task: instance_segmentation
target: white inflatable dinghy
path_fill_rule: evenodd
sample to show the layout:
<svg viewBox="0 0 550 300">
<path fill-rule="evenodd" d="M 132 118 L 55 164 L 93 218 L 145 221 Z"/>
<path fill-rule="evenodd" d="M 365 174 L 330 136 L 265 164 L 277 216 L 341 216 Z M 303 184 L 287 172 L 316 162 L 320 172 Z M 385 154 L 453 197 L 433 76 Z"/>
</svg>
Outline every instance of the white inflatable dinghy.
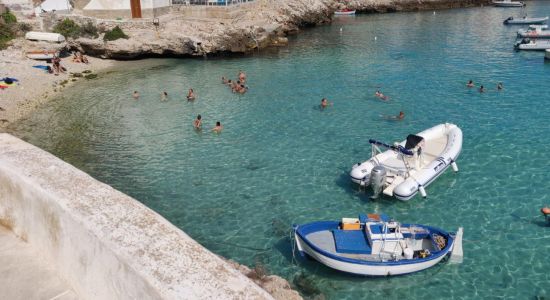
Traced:
<svg viewBox="0 0 550 300">
<path fill-rule="evenodd" d="M 393 196 L 400 200 L 408 200 L 415 196 L 419 190 L 423 197 L 426 197 L 425 187 L 431 183 L 451 165 L 455 172 L 459 170 L 455 162 L 461 151 L 462 145 L 462 130 L 454 124 L 445 123 L 433 127 L 414 135 L 410 134 L 404 142 L 389 145 L 372 139 L 368 141 L 372 146 L 372 157 L 365 162 L 354 165 L 350 173 L 352 181 L 362 186 L 371 186 L 374 192 L 373 198 L 379 197 L 380 191 L 389 196 Z M 389 149 L 383 152 L 380 147 Z"/>
</svg>

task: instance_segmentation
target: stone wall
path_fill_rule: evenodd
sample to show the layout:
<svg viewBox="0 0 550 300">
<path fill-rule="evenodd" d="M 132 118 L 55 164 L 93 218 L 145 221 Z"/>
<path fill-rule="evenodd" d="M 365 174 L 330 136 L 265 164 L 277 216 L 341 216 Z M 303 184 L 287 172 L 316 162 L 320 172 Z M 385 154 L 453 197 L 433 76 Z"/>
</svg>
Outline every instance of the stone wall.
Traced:
<svg viewBox="0 0 550 300">
<path fill-rule="evenodd" d="M 73 288 L 81 299 L 273 299 L 270 295 L 234 268 L 204 248 L 163 218 L 134 199 L 98 181 L 48 153 L 8 134 L 0 134 L 0 224 L 7 227 L 38 250 L 46 258 L 54 262 L 59 273 Z"/>
</svg>

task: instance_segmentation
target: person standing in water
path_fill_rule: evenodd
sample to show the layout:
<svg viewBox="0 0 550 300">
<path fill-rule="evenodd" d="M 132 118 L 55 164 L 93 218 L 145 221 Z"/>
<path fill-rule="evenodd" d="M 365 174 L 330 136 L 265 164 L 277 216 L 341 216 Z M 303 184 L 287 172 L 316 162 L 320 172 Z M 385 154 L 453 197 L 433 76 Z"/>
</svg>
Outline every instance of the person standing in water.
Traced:
<svg viewBox="0 0 550 300">
<path fill-rule="evenodd" d="M 188 92 L 188 93 L 187 97 L 186 97 L 188 101 L 192 101 L 195 100 L 196 97 L 192 88 L 190 88 Z"/>
<path fill-rule="evenodd" d="M 140 96 L 138 92 L 139 91 L 134 91 L 132 95 L 132 97 L 136 100 L 138 100 Z"/>
<path fill-rule="evenodd" d="M 202 118 L 200 114 L 199 114 L 194 121 L 193 125 L 196 130 L 200 130 L 202 129 L 201 125 L 202 127 Z"/>
<path fill-rule="evenodd" d="M 469 88 L 474 87 L 475 86 L 472 80 L 469 80 L 466 86 Z"/>
<path fill-rule="evenodd" d="M 217 120 L 216 125 L 212 130 L 214 132 L 219 133 L 223 130 L 223 126 L 222 126 L 220 121 L 218 121 Z"/>
<path fill-rule="evenodd" d="M 479 89 L 480 94 L 481 93 L 484 93 L 485 91 L 484 87 L 482 84 Z"/>
<path fill-rule="evenodd" d="M 321 109 L 324 109 L 330 105 L 334 104 L 331 101 L 330 104 L 326 98 L 322 98 L 320 105 Z"/>
<path fill-rule="evenodd" d="M 497 85 L 497 90 L 499 90 L 499 91 L 503 89 L 503 85 L 502 82 L 499 82 Z"/>
<path fill-rule="evenodd" d="M 163 91 L 161 95 L 161 101 L 166 101 L 168 96 L 167 92 L 165 91 Z"/>
</svg>

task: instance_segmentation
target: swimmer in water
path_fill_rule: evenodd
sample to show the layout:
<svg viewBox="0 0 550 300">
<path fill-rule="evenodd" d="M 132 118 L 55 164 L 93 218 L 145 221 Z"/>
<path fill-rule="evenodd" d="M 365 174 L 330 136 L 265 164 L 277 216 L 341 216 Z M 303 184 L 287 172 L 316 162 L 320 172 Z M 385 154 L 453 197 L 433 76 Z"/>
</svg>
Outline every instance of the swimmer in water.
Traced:
<svg viewBox="0 0 550 300">
<path fill-rule="evenodd" d="M 240 72 L 239 70 L 238 77 L 240 82 L 244 84 L 246 81 L 246 74 L 245 72 L 241 70 Z"/>
<path fill-rule="evenodd" d="M 403 120 L 405 116 L 404 112 L 402 111 L 400 111 L 398 115 L 394 116 L 383 116 L 385 119 L 390 120 Z"/>
<path fill-rule="evenodd" d="M 475 86 L 472 80 L 469 80 L 466 86 L 469 88 L 474 87 Z"/>
<path fill-rule="evenodd" d="M 195 100 L 196 97 L 192 88 L 190 88 L 188 92 L 187 99 L 188 101 L 192 101 Z"/>
<path fill-rule="evenodd" d="M 217 120 L 216 125 L 212 130 L 214 132 L 219 133 L 223 130 L 223 126 L 222 126 L 220 121 L 218 121 Z"/>
<path fill-rule="evenodd" d="M 222 84 L 227 84 L 228 83 L 228 79 L 226 79 L 223 75 L 221 79 L 222 79 Z"/>
<path fill-rule="evenodd" d="M 194 121 L 193 125 L 196 130 L 200 130 L 202 129 L 201 125 L 202 127 L 202 118 L 200 114 L 199 114 L 195 120 Z"/>
<path fill-rule="evenodd" d="M 386 96 L 382 93 L 380 91 L 376 91 L 375 96 L 383 100 L 388 100 L 388 97 Z"/>
<path fill-rule="evenodd" d="M 139 99 L 140 95 L 139 94 L 137 91 L 134 91 L 132 95 L 132 96 L 135 100 Z"/>
<path fill-rule="evenodd" d="M 165 91 L 163 91 L 161 95 L 161 101 L 166 101 L 168 96 L 167 92 Z"/>
<path fill-rule="evenodd" d="M 497 90 L 499 90 L 499 91 L 503 89 L 503 85 L 502 82 L 499 82 L 497 85 Z"/>
<path fill-rule="evenodd" d="M 330 104 L 326 98 L 322 98 L 320 105 L 321 109 L 323 109 L 329 106 L 329 105 L 333 105 L 333 104 L 331 101 Z"/>
<path fill-rule="evenodd" d="M 482 84 L 479 89 L 480 94 L 481 93 L 485 92 L 484 86 Z"/>
</svg>

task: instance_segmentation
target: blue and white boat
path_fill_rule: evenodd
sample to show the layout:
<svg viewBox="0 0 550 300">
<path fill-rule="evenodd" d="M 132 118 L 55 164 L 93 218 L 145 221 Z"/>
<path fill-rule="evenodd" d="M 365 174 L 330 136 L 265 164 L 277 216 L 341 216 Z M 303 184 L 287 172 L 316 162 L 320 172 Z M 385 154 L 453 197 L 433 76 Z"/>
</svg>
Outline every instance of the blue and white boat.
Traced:
<svg viewBox="0 0 550 300">
<path fill-rule="evenodd" d="M 462 144 L 462 131 L 458 126 L 448 123 L 440 124 L 416 134 L 409 135 L 405 141 L 391 145 L 374 140 L 368 140 L 372 147 L 371 159 L 354 165 L 350 173 L 351 181 L 362 186 L 371 186 L 374 192 L 373 198 L 377 198 L 381 191 L 388 196 L 393 196 L 400 200 L 407 201 L 420 192 L 423 197 L 427 196 L 425 188 L 451 166 L 455 172 L 459 170 L 455 162 L 461 152 Z"/>
<path fill-rule="evenodd" d="M 462 250 L 462 227 L 454 235 L 440 229 L 425 225 L 409 224 L 401 224 L 382 214 L 369 214 L 360 216 L 356 219 L 352 218 L 343 218 L 341 222 L 337 221 L 322 221 L 299 225 L 294 225 L 294 237 L 297 248 L 303 256 L 307 255 L 325 265 L 336 270 L 360 275 L 373 276 L 385 276 L 406 274 L 423 270 L 435 265 L 449 255 L 451 256 L 450 261 L 454 263 L 461 263 L 463 255 Z"/>
</svg>

